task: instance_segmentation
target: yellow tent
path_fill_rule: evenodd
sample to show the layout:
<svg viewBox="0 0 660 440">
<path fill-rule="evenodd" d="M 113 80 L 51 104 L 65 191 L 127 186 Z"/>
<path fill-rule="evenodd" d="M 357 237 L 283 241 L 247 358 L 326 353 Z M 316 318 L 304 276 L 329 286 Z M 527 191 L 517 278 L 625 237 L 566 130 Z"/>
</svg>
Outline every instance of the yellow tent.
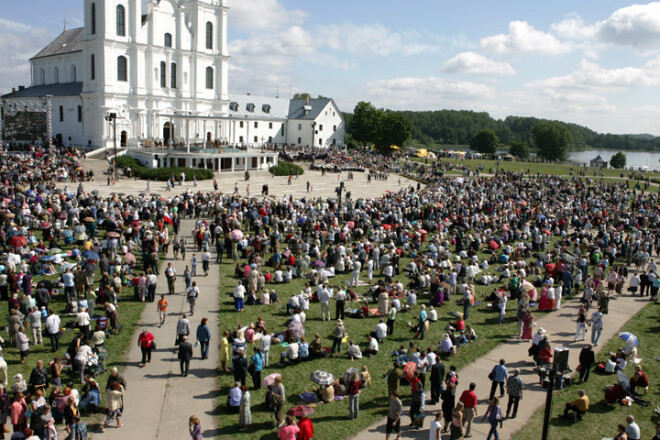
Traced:
<svg viewBox="0 0 660 440">
<path fill-rule="evenodd" d="M 426 149 L 419 149 L 416 151 L 416 155 L 421 158 L 423 158 L 427 157 L 428 153 L 428 150 Z"/>
</svg>

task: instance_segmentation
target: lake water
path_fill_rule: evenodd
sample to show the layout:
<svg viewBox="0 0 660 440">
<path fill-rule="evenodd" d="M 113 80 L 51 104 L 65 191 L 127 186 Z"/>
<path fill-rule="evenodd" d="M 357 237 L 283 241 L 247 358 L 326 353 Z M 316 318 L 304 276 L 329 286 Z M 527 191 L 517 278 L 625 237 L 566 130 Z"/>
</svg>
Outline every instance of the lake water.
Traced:
<svg viewBox="0 0 660 440">
<path fill-rule="evenodd" d="M 638 168 L 646 166 L 651 170 L 660 171 L 660 153 L 656 152 L 623 151 L 626 156 L 626 168 L 638 170 Z M 582 151 L 570 152 L 567 161 L 582 164 L 589 164 L 589 161 L 595 158 L 599 155 L 605 160 L 609 162 L 612 156 L 618 152 L 617 150 L 586 150 Z"/>
</svg>

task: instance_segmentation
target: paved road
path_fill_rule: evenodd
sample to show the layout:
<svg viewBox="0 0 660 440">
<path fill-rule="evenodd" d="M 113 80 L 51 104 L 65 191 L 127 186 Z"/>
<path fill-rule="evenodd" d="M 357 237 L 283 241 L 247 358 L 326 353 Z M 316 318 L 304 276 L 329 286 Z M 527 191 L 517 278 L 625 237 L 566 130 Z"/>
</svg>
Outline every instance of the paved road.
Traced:
<svg viewBox="0 0 660 440">
<path fill-rule="evenodd" d="M 171 254 L 167 258 L 158 278 L 157 294 L 167 293 L 167 284 L 163 269 L 172 261 L 178 275 L 175 295 L 166 295 L 169 307 L 166 323 L 159 329 L 156 302 L 147 305 L 139 323 L 154 334 L 158 349 L 152 354 L 152 362 L 143 368 L 138 367 L 141 357 L 136 334 L 126 355 L 124 376 L 128 384 L 125 395 L 125 412 L 122 418 L 123 428 L 108 427 L 105 434 L 98 434 L 97 437 L 109 440 L 142 439 L 164 440 L 190 438 L 187 430 L 189 415 L 197 415 L 201 421 L 204 438 L 215 438 L 217 434 L 218 415 L 216 408 L 218 395 L 217 382 L 218 350 L 210 349 L 208 359 L 201 361 L 199 347 L 195 348 L 195 358 L 191 361 L 189 377 L 180 377 L 178 359 L 173 351 L 176 332 L 176 323 L 183 312 L 188 313 L 189 305 L 185 300 L 183 274 L 185 265 L 189 263 L 193 250 L 190 245 L 186 254 L 187 261 L 171 260 Z M 202 317 L 208 318 L 212 336 L 211 347 L 218 344 L 219 297 L 219 286 L 220 280 L 219 267 L 212 262 L 208 277 L 203 276 L 201 261 L 198 265 L 198 276 L 193 278 L 201 290 L 194 316 L 190 318 L 191 328 L 191 343 Z M 181 220 L 181 231 L 189 237 L 194 225 L 194 220 Z M 192 238 L 188 238 L 189 243 L 193 242 Z"/>
<path fill-rule="evenodd" d="M 519 407 L 517 418 L 504 421 L 503 428 L 499 430 L 500 438 L 509 439 L 529 421 L 535 412 L 545 404 L 546 390 L 539 385 L 538 376 L 532 370 L 533 366 L 527 353 L 530 343 L 522 342 L 512 338 L 494 349 L 458 372 L 460 380 L 459 387 L 456 393 L 457 399 L 471 381 L 477 384 L 476 393 L 479 399 L 478 414 L 483 415 L 486 409 L 491 383 L 487 376 L 492 368 L 502 359 L 506 359 L 508 368 L 521 368 L 521 373 L 526 389 Z M 562 301 L 562 309 L 545 315 L 541 312 L 534 313 L 538 326 L 545 329 L 553 349 L 562 346 L 569 348 L 569 365 L 574 371 L 578 363 L 579 352 L 591 338 L 588 332 L 586 342 L 573 342 L 576 326 L 577 310 L 579 306 L 578 300 Z M 626 296 L 610 302 L 609 314 L 605 316 L 600 346 L 595 348 L 598 360 L 602 357 L 597 354 L 600 347 L 620 330 L 621 326 L 648 303 L 648 297 L 643 298 Z M 437 405 L 426 405 L 424 428 L 419 430 L 402 429 L 402 437 L 408 439 L 427 439 L 429 426 L 435 412 L 441 409 L 441 402 Z M 385 419 L 356 434 L 353 438 L 361 440 L 383 439 L 385 434 Z M 477 417 L 473 423 L 472 433 L 474 439 L 485 439 L 490 428 L 489 422 L 481 423 L 481 417 Z M 402 428 L 410 423 L 406 406 L 402 423 Z M 504 397 L 500 403 L 505 412 L 508 397 Z M 444 434 L 441 438 L 445 440 L 450 438 L 449 434 Z M 591 306 L 589 317 L 595 309 Z M 539 438 L 541 429 L 539 425 Z"/>
</svg>

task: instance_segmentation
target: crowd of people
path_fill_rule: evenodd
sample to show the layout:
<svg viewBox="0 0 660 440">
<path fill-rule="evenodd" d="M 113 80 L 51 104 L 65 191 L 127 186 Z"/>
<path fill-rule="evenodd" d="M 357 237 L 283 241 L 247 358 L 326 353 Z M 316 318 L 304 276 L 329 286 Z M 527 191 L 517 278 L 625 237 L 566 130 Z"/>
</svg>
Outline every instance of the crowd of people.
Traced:
<svg viewBox="0 0 660 440">
<path fill-rule="evenodd" d="M 386 374 L 389 401 L 388 432 L 399 435 L 403 397 L 410 398 L 411 426 L 419 426 L 430 392 L 430 403 L 443 403 L 431 429 L 451 432 L 452 439 L 470 435 L 478 401 L 473 383 L 456 399 L 459 383 L 456 368 L 444 364 L 460 354 L 460 347 L 478 339 L 477 330 L 470 325 L 470 309 L 483 302 L 498 313 L 501 324 L 515 308 L 519 339 L 532 341 L 530 354 L 541 369 L 551 363 L 553 352 L 543 328 L 534 333 L 534 314 L 560 309 L 563 301 L 581 294 L 575 340 L 584 340 L 587 325 L 602 330 L 611 299 L 620 296 L 630 277 L 630 293 L 648 294 L 655 300 L 660 283 L 651 255 L 659 250 L 657 195 L 622 183 L 508 173 L 490 177 L 457 178 L 444 176 L 440 170 L 368 153 L 286 151 L 313 158 L 315 166 L 337 172 L 363 170 L 378 178 L 397 172 L 416 174 L 426 182 L 373 198 L 349 198 L 339 207 L 331 199 L 247 199 L 234 194 L 193 192 L 192 188 L 164 200 L 152 195 L 99 197 L 85 191 L 81 182 L 74 192 L 55 188 L 53 175 L 65 180 L 85 176 L 72 152 L 35 147 L 16 153 L 4 151 L 1 157 L 0 247 L 4 249 L 0 296 L 8 301 L 9 346 L 14 346 L 23 362 L 31 362 L 29 344 L 42 344 L 41 327 L 45 328 L 55 357 L 46 369 L 40 359 L 24 390 L 21 376 L 12 387 L 11 413 L 15 431 L 39 428 L 39 416 L 47 420 L 39 438 L 47 438 L 49 428 L 61 416 L 72 439 L 86 428 L 78 421 L 82 408 L 97 408 L 103 399 L 94 375 L 106 362 L 105 339 L 120 331 L 119 300 L 126 289 L 132 289 L 135 300 L 155 302 L 158 293 L 157 276 L 164 269 L 169 284 L 159 290 L 171 293 L 177 275 L 170 265 L 163 269 L 159 260 L 171 250 L 176 256 L 190 244 L 197 249 L 183 275 L 191 317 L 195 312 L 197 262 L 202 261 L 202 274 L 208 274 L 214 250 L 216 263 L 228 259 L 235 265 L 236 284 L 231 293 L 237 314 L 253 305 L 283 304 L 288 319 L 281 330 L 263 320 L 225 330 L 218 347 L 222 369 L 232 373 L 236 383 L 226 401 L 236 410 L 239 429 L 250 430 L 252 415 L 249 376 L 254 390 L 261 388 L 264 369 L 278 369 L 270 357 L 271 346 L 285 344 L 279 364 L 321 357 L 344 356 L 352 361 L 374 356 L 387 357 L 379 347 L 398 329 L 397 316 L 402 310 L 413 314 L 411 341 L 392 353 L 393 368 Z M 502 419 L 515 416 L 523 390 L 519 369 L 508 372 L 504 359 L 492 370 L 492 388 L 484 415 L 495 438 Z M 360 392 L 371 383 L 366 366 L 302 395 L 304 403 L 332 402 L 339 396 L 348 399 L 348 419 L 359 418 Z M 267 401 L 282 439 L 311 438 L 314 426 L 308 417 L 285 416 L 287 398 L 282 378 L 274 377 L 268 386 Z M 120 425 L 125 384 L 115 370 L 106 387 L 106 426 L 113 421 Z M 181 374 L 187 375 L 193 352 L 190 324 L 185 314 L 176 325 Z M 319 308 L 322 320 L 333 320 L 332 344 L 305 332 L 307 316 L 311 307 Z M 634 350 L 627 345 L 611 359 L 617 372 L 634 363 Z M 139 337 L 143 365 L 149 364 L 155 338 L 145 329 Z M 439 319 L 437 309 L 456 299 L 463 308 L 449 323 Z M 373 331 L 363 335 L 350 334 L 350 319 L 374 319 Z M 63 325 L 59 316 L 69 320 L 74 337 L 64 353 L 58 347 Z M 202 343 L 201 356 L 207 358 L 210 335 L 203 319 L 194 336 Z M 276 285 L 304 281 L 302 292 L 281 298 Z M 84 386 L 79 399 L 73 382 L 62 388 L 61 374 L 70 369 Z M 198 219 L 194 232 L 180 231 L 180 218 Z M 162 326 L 167 316 L 167 300 L 163 295 L 157 305 Z M 199 419 L 190 417 L 191 437 L 201 436 Z M 506 412 L 498 406 L 505 386 L 510 396 Z M 440 340 L 427 341 L 430 328 L 442 328 Z M 642 375 L 635 373 L 630 388 L 644 388 Z M 482 285 L 494 286 L 492 293 L 479 297 L 476 288 Z M 339 274 L 351 275 L 347 285 L 332 281 Z M 632 264 L 643 270 L 643 277 L 627 272 Z M 598 345 L 599 332 L 593 331 L 591 343 Z M 29 429 L 26 415 L 30 404 L 32 420 Z M 404 396 L 403 384 L 410 385 L 411 394 Z M 49 398 L 42 396 L 52 386 Z"/>
</svg>

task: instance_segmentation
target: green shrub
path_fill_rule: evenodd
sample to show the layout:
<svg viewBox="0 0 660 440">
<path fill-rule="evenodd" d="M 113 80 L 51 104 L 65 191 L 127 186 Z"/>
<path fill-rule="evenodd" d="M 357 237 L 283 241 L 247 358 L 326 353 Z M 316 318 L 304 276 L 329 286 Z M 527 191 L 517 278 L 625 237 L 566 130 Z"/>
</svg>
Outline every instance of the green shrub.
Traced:
<svg viewBox="0 0 660 440">
<path fill-rule="evenodd" d="M 269 170 L 273 175 L 278 176 L 300 175 L 304 175 L 304 169 L 298 165 L 288 162 L 280 161 L 277 166 L 270 167 Z"/>
<path fill-rule="evenodd" d="M 214 178 L 214 171 L 207 169 L 199 169 L 180 167 L 169 167 L 153 169 L 149 169 L 133 158 L 125 156 L 120 156 L 117 160 L 117 165 L 123 169 L 130 168 L 132 173 L 141 179 L 160 181 L 167 181 L 173 175 L 175 179 L 178 179 L 180 174 L 184 173 L 186 181 L 190 181 L 197 177 L 197 180 L 208 180 Z"/>
</svg>

